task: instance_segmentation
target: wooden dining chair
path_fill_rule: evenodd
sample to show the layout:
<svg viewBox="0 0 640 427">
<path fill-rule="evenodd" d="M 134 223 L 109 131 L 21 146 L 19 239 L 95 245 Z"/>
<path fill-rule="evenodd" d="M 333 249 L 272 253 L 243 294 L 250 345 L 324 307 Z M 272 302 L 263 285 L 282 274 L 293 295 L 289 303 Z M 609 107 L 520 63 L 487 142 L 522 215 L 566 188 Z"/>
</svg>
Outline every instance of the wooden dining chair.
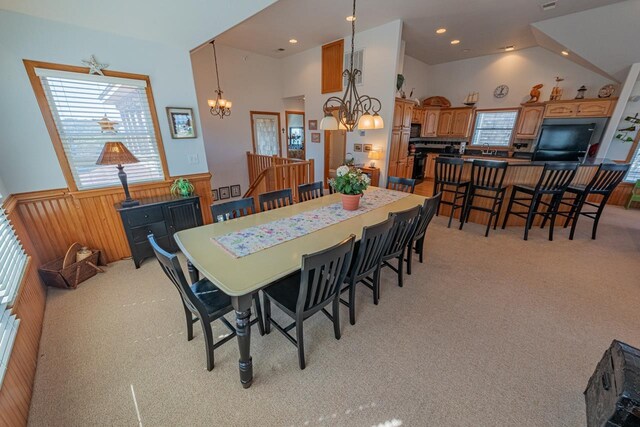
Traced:
<svg viewBox="0 0 640 427">
<path fill-rule="evenodd" d="M 322 181 L 315 182 L 306 184 L 302 184 L 298 186 L 298 198 L 299 202 L 303 202 L 325 196 L 324 195 L 323 188 L 324 186 Z"/>
<path fill-rule="evenodd" d="M 259 207 L 262 212 L 283 207 L 289 205 L 293 205 L 292 190 L 289 188 L 285 189 L 279 190 L 259 194 Z"/>
<path fill-rule="evenodd" d="M 394 222 L 392 229 L 390 230 L 385 249 L 381 259 L 382 264 L 381 267 L 388 267 L 397 273 L 399 287 L 403 287 L 403 275 L 405 254 L 410 240 L 413 236 L 420 217 L 421 205 L 418 205 L 412 208 L 402 211 L 389 213 L 389 218 L 393 218 Z M 377 297 L 379 300 L 380 294 L 379 280 L 377 285 Z M 397 262 L 397 267 L 390 263 L 394 258 Z"/>
<path fill-rule="evenodd" d="M 387 184 L 386 188 L 389 189 L 409 193 L 414 193 L 416 180 L 414 179 L 397 177 L 395 176 L 389 176 L 387 180 Z"/>
<path fill-rule="evenodd" d="M 440 155 L 436 158 L 435 171 L 435 177 L 433 194 L 442 193 L 443 197 L 440 202 L 440 206 L 445 205 L 451 206 L 448 225 L 450 227 L 456 209 L 461 209 L 461 213 L 466 202 L 467 192 L 470 181 L 466 179 L 463 180 L 462 176 L 464 165 L 464 160 L 460 158 L 448 157 Z M 451 201 L 444 199 L 444 194 L 451 194 Z M 439 215 L 439 208 L 435 215 Z"/>
<path fill-rule="evenodd" d="M 419 256 L 419 262 L 423 264 L 424 242 L 427 229 L 437 210 L 443 193 L 439 193 L 434 196 L 425 200 L 420 212 L 420 217 L 415 232 L 409 242 L 407 248 L 407 274 L 411 275 L 412 259 L 414 250 Z"/>
<path fill-rule="evenodd" d="M 351 262 L 354 245 L 355 235 L 351 236 L 334 246 L 316 253 L 302 256 L 302 265 L 301 270 L 275 282 L 264 290 L 265 332 L 269 335 L 271 324 L 298 348 L 299 369 L 305 369 L 303 326 L 304 321 L 321 310 L 333 323 L 335 338 L 340 340 L 339 304 L 340 290 Z M 290 325 L 283 327 L 271 318 L 271 306 L 272 302 L 287 315 L 294 320 Z M 296 338 L 292 337 L 287 331 L 296 328 Z M 332 304 L 332 314 L 329 314 L 325 308 L 328 304 Z"/>
<path fill-rule="evenodd" d="M 254 198 L 244 198 L 238 200 L 217 204 L 212 204 L 210 207 L 214 223 L 221 222 L 226 220 L 238 218 L 256 213 L 254 202 Z"/>
<path fill-rule="evenodd" d="M 374 304 L 378 303 L 378 297 L 377 293 L 380 273 L 381 261 L 390 230 L 393 226 L 393 218 L 388 218 L 387 220 L 371 226 L 364 227 L 360 241 L 356 243 L 355 255 L 352 259 L 352 263 L 345 279 L 345 285 L 340 293 L 349 292 L 349 300 L 340 299 L 340 302 L 344 304 L 349 308 L 350 324 L 355 326 L 355 297 L 356 287 L 358 283 L 362 283 L 373 291 Z M 371 281 L 366 279 L 371 277 Z"/>
<path fill-rule="evenodd" d="M 223 316 L 233 310 L 230 297 L 223 292 L 207 279 L 202 279 L 189 286 L 179 262 L 177 255 L 166 252 L 155 241 L 154 236 L 150 233 L 148 240 L 163 271 L 175 286 L 180 295 L 187 323 L 187 338 L 190 342 L 193 338 L 193 324 L 199 320 L 202 327 L 207 356 L 207 368 L 210 372 L 214 367 L 214 350 L 236 336 L 236 330 Z M 211 322 L 218 319 L 229 329 L 230 333 L 218 342 L 214 342 L 211 326 Z M 262 312 L 257 292 L 253 296 L 255 307 L 256 317 L 250 321 L 250 325 L 258 324 L 260 335 L 264 335 Z"/>
</svg>

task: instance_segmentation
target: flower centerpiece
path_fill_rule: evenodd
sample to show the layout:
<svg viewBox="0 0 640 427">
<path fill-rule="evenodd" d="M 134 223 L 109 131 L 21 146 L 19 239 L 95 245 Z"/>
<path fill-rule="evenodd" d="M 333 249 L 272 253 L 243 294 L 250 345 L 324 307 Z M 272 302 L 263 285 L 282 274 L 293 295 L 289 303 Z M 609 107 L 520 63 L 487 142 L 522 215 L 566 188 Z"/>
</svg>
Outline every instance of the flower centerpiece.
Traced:
<svg viewBox="0 0 640 427">
<path fill-rule="evenodd" d="M 370 184 L 370 178 L 358 168 L 352 166 L 342 165 L 336 171 L 336 178 L 329 179 L 329 183 L 334 190 L 342 195 L 343 208 L 346 210 L 354 210 L 358 209 L 360 197 L 361 197 L 364 191 Z"/>
</svg>

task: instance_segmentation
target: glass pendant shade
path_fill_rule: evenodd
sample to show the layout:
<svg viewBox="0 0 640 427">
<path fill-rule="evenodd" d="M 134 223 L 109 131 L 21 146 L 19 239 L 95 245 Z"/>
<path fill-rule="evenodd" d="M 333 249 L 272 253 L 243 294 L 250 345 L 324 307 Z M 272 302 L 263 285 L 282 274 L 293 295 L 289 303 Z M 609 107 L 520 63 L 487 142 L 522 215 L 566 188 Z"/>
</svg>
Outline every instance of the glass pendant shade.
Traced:
<svg viewBox="0 0 640 427">
<path fill-rule="evenodd" d="M 374 125 L 374 129 L 380 129 L 384 128 L 384 123 L 382 117 L 376 113 L 376 114 L 373 115 Z"/>
<path fill-rule="evenodd" d="M 327 115 L 321 120 L 320 125 L 320 129 L 323 130 L 338 130 L 338 122 L 334 116 L 332 115 Z"/>
<path fill-rule="evenodd" d="M 368 114 L 363 114 L 360 118 L 357 126 L 358 130 L 367 130 L 374 129 L 374 118 L 372 115 Z"/>
</svg>

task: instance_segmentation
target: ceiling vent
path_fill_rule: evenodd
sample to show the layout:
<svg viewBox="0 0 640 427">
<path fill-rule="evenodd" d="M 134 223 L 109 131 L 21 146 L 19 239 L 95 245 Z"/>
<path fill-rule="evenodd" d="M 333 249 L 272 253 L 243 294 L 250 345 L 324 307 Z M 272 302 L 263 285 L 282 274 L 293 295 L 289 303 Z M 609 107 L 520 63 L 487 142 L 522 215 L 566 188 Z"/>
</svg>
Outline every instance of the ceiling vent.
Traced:
<svg viewBox="0 0 640 427">
<path fill-rule="evenodd" d="M 557 3 L 556 1 L 551 1 L 549 2 L 543 3 L 541 6 L 542 10 L 545 11 L 551 10 L 555 8 Z"/>
</svg>

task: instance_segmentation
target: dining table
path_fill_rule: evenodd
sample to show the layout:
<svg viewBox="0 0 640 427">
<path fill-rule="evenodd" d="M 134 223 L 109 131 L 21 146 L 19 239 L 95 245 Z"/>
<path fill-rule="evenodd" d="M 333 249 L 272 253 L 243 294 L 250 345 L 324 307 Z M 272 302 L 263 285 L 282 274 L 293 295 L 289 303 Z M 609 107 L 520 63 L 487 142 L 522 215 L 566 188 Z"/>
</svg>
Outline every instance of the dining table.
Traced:
<svg viewBox="0 0 640 427">
<path fill-rule="evenodd" d="M 281 243 L 241 256 L 236 256 L 215 241 L 216 238 L 253 228 L 327 207 L 337 208 L 341 201 L 341 195 L 336 193 L 299 203 L 242 217 L 179 231 L 173 237 L 187 260 L 189 274 L 192 282 L 197 281 L 201 274 L 230 297 L 235 313 L 235 324 L 239 353 L 239 364 L 240 382 L 244 388 L 249 388 L 253 380 L 253 364 L 250 349 L 251 328 L 250 321 L 253 294 L 282 278 L 301 269 L 302 255 L 310 254 L 333 246 L 352 234 L 360 239 L 363 227 L 375 224 L 387 219 L 390 212 L 401 211 L 423 204 L 426 198 L 415 194 L 407 194 L 397 195 L 398 199 L 384 205 L 364 211 L 349 218 Z M 393 190 L 370 188 L 363 195 L 364 200 L 374 191 L 389 192 Z M 245 236 L 248 241 L 251 236 Z"/>
</svg>

